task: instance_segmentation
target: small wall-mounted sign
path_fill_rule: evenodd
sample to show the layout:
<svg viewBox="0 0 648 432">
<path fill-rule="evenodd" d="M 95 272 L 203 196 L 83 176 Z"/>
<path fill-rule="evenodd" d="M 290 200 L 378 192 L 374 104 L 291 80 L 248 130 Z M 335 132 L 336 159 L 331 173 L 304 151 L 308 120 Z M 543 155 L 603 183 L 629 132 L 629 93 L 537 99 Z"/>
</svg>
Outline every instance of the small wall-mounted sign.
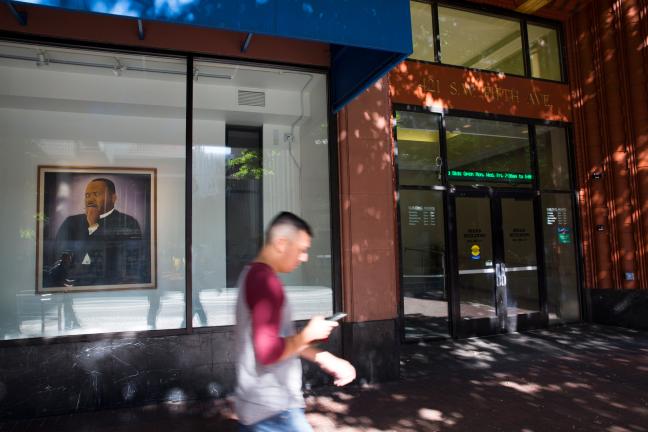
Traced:
<svg viewBox="0 0 648 432">
<path fill-rule="evenodd" d="M 600 232 L 605 231 L 605 226 L 603 225 L 596 225 L 596 231 Z"/>
<path fill-rule="evenodd" d="M 633 281 L 635 280 L 635 276 L 634 272 L 625 272 L 624 279 L 627 281 Z"/>
<path fill-rule="evenodd" d="M 593 173 L 592 174 L 592 178 L 593 180 L 597 180 L 601 179 L 602 175 L 602 173 L 600 172 L 595 172 Z"/>
<path fill-rule="evenodd" d="M 569 227 L 565 226 L 559 226 L 557 231 L 558 235 L 558 240 L 560 244 L 570 244 L 571 242 L 571 232 Z"/>
</svg>

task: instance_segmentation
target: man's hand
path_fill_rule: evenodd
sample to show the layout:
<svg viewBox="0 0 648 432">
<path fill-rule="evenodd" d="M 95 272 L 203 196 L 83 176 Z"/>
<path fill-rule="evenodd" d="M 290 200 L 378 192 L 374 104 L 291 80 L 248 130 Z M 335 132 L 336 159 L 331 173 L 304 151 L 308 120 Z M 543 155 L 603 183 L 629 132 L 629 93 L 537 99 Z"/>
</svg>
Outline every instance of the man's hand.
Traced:
<svg viewBox="0 0 648 432">
<path fill-rule="evenodd" d="M 309 344 L 315 341 L 322 340 L 328 338 L 333 329 L 338 326 L 338 322 L 325 320 L 323 316 L 314 316 L 302 331 L 303 340 L 305 344 Z"/>
<path fill-rule="evenodd" d="M 284 351 L 277 361 L 277 362 L 282 361 L 296 354 L 299 355 L 305 350 L 309 349 L 310 344 L 316 341 L 326 339 L 334 328 L 338 326 L 337 322 L 325 320 L 323 316 L 314 316 L 308 323 L 299 333 L 284 338 L 285 344 Z"/>
<path fill-rule="evenodd" d="M 99 209 L 96 207 L 86 207 L 86 216 L 88 224 L 88 227 L 92 227 L 96 225 L 98 223 L 100 215 L 99 213 Z"/>
<path fill-rule="evenodd" d="M 328 352 L 324 351 L 319 351 L 314 356 L 314 361 L 326 372 L 334 378 L 334 384 L 337 386 L 343 386 L 353 381 L 356 377 L 356 372 L 354 367 L 346 360 L 339 358 Z"/>
</svg>

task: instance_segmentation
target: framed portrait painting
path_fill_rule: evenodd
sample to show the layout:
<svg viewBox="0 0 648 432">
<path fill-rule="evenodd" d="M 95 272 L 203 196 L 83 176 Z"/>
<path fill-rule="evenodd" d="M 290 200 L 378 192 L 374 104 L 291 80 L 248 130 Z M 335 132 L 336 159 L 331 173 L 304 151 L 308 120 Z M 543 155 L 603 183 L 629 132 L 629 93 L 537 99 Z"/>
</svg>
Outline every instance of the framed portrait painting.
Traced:
<svg viewBox="0 0 648 432">
<path fill-rule="evenodd" d="M 51 166 L 38 166 L 38 207 L 37 228 L 36 293 L 45 293 L 156 288 L 156 168 L 76 167 Z"/>
</svg>

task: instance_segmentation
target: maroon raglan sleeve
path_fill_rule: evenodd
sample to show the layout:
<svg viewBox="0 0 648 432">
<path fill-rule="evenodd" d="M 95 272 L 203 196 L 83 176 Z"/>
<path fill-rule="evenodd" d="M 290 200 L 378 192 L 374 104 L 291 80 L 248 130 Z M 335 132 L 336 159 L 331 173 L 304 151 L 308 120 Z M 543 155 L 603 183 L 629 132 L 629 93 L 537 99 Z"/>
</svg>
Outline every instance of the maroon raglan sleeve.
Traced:
<svg viewBox="0 0 648 432">
<path fill-rule="evenodd" d="M 282 308 L 284 301 L 284 292 L 281 282 L 270 267 L 261 263 L 253 263 L 246 278 L 246 302 L 251 312 L 253 345 L 257 361 L 264 365 L 269 365 L 276 362 L 284 352 L 285 342 L 279 334 L 281 319 Z"/>
</svg>

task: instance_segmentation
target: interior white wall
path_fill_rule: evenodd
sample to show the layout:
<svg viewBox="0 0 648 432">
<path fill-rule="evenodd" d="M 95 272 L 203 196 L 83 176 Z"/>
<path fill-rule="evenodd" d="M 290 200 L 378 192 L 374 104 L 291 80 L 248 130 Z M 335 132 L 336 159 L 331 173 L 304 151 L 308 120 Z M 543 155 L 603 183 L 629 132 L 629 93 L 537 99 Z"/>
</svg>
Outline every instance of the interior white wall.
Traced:
<svg viewBox="0 0 648 432">
<path fill-rule="evenodd" d="M 261 91 L 265 92 L 265 107 L 238 105 L 237 97 L 239 88 L 214 84 L 210 85 L 203 84 L 200 80 L 194 84 L 194 117 L 201 118 L 232 118 L 232 113 L 236 112 L 245 113 L 263 113 L 275 117 L 283 117 L 286 121 L 299 115 L 299 92 L 282 90 L 246 88 L 242 90 Z M 244 120 L 243 116 L 236 119 Z"/>
<path fill-rule="evenodd" d="M 4 246 L 0 250 L 0 271 L 4 275 L 0 295 L 0 302 L 16 303 L 19 295 L 29 295 L 37 302 L 40 297 L 32 295 L 35 291 L 36 241 L 35 237 L 37 204 L 37 165 L 141 167 L 157 167 L 157 242 L 158 290 L 146 290 L 103 293 L 83 293 L 65 294 L 75 302 L 96 299 L 99 311 L 108 309 L 108 305 L 102 309 L 100 302 L 109 296 L 111 305 L 126 308 L 137 295 L 150 303 L 150 295 L 162 297 L 157 321 L 164 327 L 179 327 L 183 317 L 183 307 L 165 307 L 165 299 L 168 293 L 182 293 L 184 289 L 184 264 L 179 265 L 184 257 L 184 178 L 185 174 L 184 139 L 184 119 L 155 118 L 0 108 L 0 146 L 4 155 L 0 160 L 0 176 L 5 203 L 1 211 L 0 238 Z M 97 331 L 121 331 L 147 327 L 147 306 L 144 314 L 106 317 L 104 321 L 95 320 L 88 326 L 97 326 Z"/>
<path fill-rule="evenodd" d="M 326 81 L 322 78 L 312 81 L 309 92 L 305 96 L 305 105 L 308 113 L 299 129 L 299 134 L 301 146 L 301 196 L 300 201 L 302 205 L 301 212 L 305 219 L 314 227 L 314 237 L 310 255 L 310 265 L 304 266 L 304 279 L 309 285 L 326 286 L 331 287 L 331 244 L 329 158 L 327 105 L 323 102 L 326 97 Z"/>
<path fill-rule="evenodd" d="M 263 183 L 263 219 L 264 229 L 268 226 L 271 220 L 281 211 L 289 211 L 299 215 L 301 211 L 301 160 L 300 149 L 301 143 L 299 137 L 289 125 L 263 124 L 263 166 L 264 170 Z M 298 267 L 292 274 L 281 275 L 285 284 L 301 284 L 303 267 Z"/>
<path fill-rule="evenodd" d="M 226 286 L 226 213 L 225 209 L 226 195 L 226 158 L 227 154 L 225 128 L 225 121 L 194 120 L 193 183 L 193 209 L 192 244 L 193 288 L 196 293 L 206 289 L 223 290 Z"/>
</svg>

